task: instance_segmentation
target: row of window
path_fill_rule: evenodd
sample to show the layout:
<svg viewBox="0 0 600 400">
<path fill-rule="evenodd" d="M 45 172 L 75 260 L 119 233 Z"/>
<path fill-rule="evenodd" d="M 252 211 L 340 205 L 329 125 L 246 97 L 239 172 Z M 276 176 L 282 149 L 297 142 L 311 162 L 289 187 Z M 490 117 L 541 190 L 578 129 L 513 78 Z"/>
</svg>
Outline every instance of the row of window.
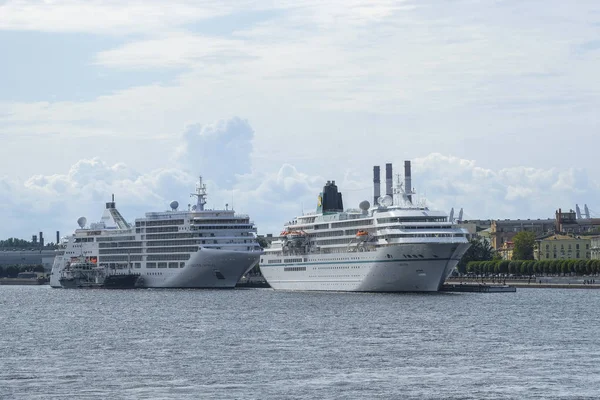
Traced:
<svg viewBox="0 0 600 400">
<path fill-rule="evenodd" d="M 286 272 L 293 271 L 306 271 L 306 267 L 284 267 L 284 271 Z"/>
<path fill-rule="evenodd" d="M 147 248 L 146 251 L 148 253 L 175 253 L 190 252 L 194 252 L 198 251 L 198 246 L 182 247 L 184 246 L 180 247 L 165 247 Z"/>
<path fill-rule="evenodd" d="M 245 218 L 229 219 L 207 219 L 195 218 L 193 221 L 194 224 L 202 225 L 203 224 L 241 224 L 239 223 L 245 224 L 249 224 L 249 219 Z"/>
<path fill-rule="evenodd" d="M 175 226 L 176 227 L 166 227 L 150 228 L 146 228 L 145 231 L 147 233 L 163 233 L 178 232 L 179 228 Z M 136 233 L 141 233 L 143 229 L 139 228 L 136 228 Z"/>
<path fill-rule="evenodd" d="M 564 243 L 560 245 L 560 249 L 563 250 L 565 249 Z M 547 251 L 550 249 L 550 245 L 548 244 L 547 243 L 545 247 Z M 557 248 L 557 247 L 556 243 L 555 245 L 554 243 L 552 247 L 555 252 Z M 576 249 L 579 250 L 580 248 L 580 244 L 578 243 L 576 243 Z M 570 242 L 568 245 L 568 249 L 570 250 L 572 249 L 572 245 Z M 586 243 L 586 250 L 590 248 L 590 244 L 588 243 Z"/>
<path fill-rule="evenodd" d="M 123 248 L 138 247 L 142 247 L 142 242 L 138 241 L 132 242 L 127 242 L 123 241 L 125 242 L 117 242 L 101 243 L 99 244 L 99 248 Z"/>
<path fill-rule="evenodd" d="M 148 262 L 149 261 L 154 261 L 183 260 L 187 260 L 190 258 L 190 254 L 159 254 L 155 255 L 150 255 L 146 256 Z"/>
<path fill-rule="evenodd" d="M 136 221 L 136 226 L 144 226 L 144 222 L 147 227 L 157 226 L 174 225 L 183 225 L 185 220 L 181 219 L 176 219 L 174 220 L 165 220 L 149 221 L 145 222 L 145 221 L 137 222 Z"/>
<path fill-rule="evenodd" d="M 561 252 L 560 257 L 557 257 L 557 253 L 553 253 L 553 257 L 551 257 L 555 259 L 558 258 L 564 258 L 564 255 L 566 254 L 562 253 Z M 580 253 L 581 252 L 576 252 L 575 257 L 577 259 L 581 258 Z M 546 259 L 550 259 L 550 253 L 546 253 Z M 586 258 L 590 258 L 590 252 L 586 253 Z"/>
<path fill-rule="evenodd" d="M 121 249 L 100 249 L 99 252 L 100 255 L 115 254 L 125 254 L 123 253 L 130 254 L 141 254 L 143 249 L 139 248 L 132 248 L 134 249 L 129 249 L 125 250 Z"/>
<path fill-rule="evenodd" d="M 115 262 L 119 261 L 123 262 L 134 261 L 142 261 L 142 256 L 140 255 L 121 255 L 117 256 L 109 255 L 100 255 L 100 261 L 105 262 Z"/>
<path fill-rule="evenodd" d="M 100 236 L 102 237 L 97 237 L 96 240 L 98 242 L 104 242 L 123 241 L 133 241 L 136 239 L 135 236 Z"/>
<path fill-rule="evenodd" d="M 392 218 L 378 218 L 377 220 L 378 224 L 395 223 L 420 223 L 443 222 L 447 222 L 447 217 L 394 217 Z"/>
<path fill-rule="evenodd" d="M 146 268 L 182 268 L 185 266 L 185 262 L 160 262 L 156 263 L 152 262 L 148 262 L 147 264 L 146 262 Z"/>
<path fill-rule="evenodd" d="M 354 227 L 359 226 L 372 225 L 374 220 L 370 219 L 363 219 L 361 220 L 355 220 L 340 222 L 332 222 L 332 228 Z"/>
</svg>

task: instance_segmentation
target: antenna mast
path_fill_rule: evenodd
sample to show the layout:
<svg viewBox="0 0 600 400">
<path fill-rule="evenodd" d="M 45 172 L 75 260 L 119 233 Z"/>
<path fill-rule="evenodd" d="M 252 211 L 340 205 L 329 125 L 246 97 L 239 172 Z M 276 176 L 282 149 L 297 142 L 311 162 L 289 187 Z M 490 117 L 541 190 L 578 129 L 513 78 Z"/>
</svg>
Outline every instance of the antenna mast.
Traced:
<svg viewBox="0 0 600 400">
<path fill-rule="evenodd" d="M 197 197 L 197 200 L 196 209 L 200 211 L 203 211 L 206 203 L 207 192 L 206 191 L 206 185 L 202 183 L 204 182 L 202 180 L 202 176 L 199 176 L 199 181 L 196 186 L 196 192 L 189 195 L 192 197 Z"/>
</svg>

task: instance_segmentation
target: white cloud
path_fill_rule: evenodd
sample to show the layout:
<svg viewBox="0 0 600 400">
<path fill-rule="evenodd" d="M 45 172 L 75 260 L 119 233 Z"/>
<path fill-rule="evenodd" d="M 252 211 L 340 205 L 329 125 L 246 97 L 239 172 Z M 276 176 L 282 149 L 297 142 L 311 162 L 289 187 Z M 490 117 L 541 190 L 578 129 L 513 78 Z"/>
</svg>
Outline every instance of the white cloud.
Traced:
<svg viewBox="0 0 600 400">
<path fill-rule="evenodd" d="M 0 5 L 0 29 L 9 30 L 31 30 L 51 32 L 82 32 L 101 33 L 110 35 L 145 32 L 166 29 L 198 20 L 227 14 L 234 10 L 233 5 L 228 6 L 216 1 L 171 1 L 167 6 L 162 2 L 153 0 L 139 1 L 113 1 L 88 0 L 82 1 L 70 0 L 64 1 L 40 0 L 9 0 Z"/>
<path fill-rule="evenodd" d="M 546 216 L 560 205 L 597 201 L 597 185 L 590 171 L 595 170 L 600 82 L 595 77 L 600 65 L 600 51 L 595 50 L 597 1 L 581 1 L 575 6 L 556 0 L 543 5 L 513 0 L 498 2 L 424 0 L 420 1 L 283 1 L 275 5 L 262 2 L 178 1 L 168 5 L 153 0 L 123 2 L 79 1 L 10 1 L 0 4 L 0 31 L 86 32 L 119 38 L 122 43 L 87 59 L 108 72 L 169 71 L 168 77 L 143 86 L 124 88 L 87 101 L 11 101 L 11 93 L 4 93 L 0 105 L 0 173 L 12 178 L 0 181 L 0 202 L 14 207 L 20 204 L 41 212 L 54 204 L 97 201 L 116 188 L 134 203 L 156 208 L 178 193 L 188 193 L 198 172 L 213 180 L 210 197 L 220 204 L 230 201 L 232 190 L 235 202 L 268 227 L 292 217 L 304 203 L 313 207 L 314 197 L 326 179 L 337 179 L 348 207 L 371 197 L 370 166 L 382 160 L 401 156 L 415 158 L 415 186 L 425 187 L 434 204 L 445 210 L 462 205 L 471 217 Z M 220 33 L 206 32 L 201 22 L 221 23 L 220 17 L 233 27 Z M 241 120 L 194 127 L 195 121 L 210 121 L 242 114 L 253 126 Z M 238 26 L 236 19 L 264 10 L 267 15 Z M 18 59 L 2 60 L 19 72 Z M 273 204 L 285 204 L 284 212 L 273 212 Z M 180 135 L 185 126 L 192 127 L 187 135 Z M 255 211 L 253 203 L 270 210 Z"/>
<path fill-rule="evenodd" d="M 36 175 L 23 182 L 0 178 L 0 219 L 11 222 L 0 227 L 0 237 L 17 235 L 25 238 L 41 230 L 47 234 L 59 229 L 64 233 L 74 229 L 76 219 L 84 214 L 91 222 L 100 217 L 104 202 L 115 192 L 118 206 L 128 221 L 141 216 L 144 212 L 167 209 L 170 200 L 177 200 L 185 208 L 197 177 L 192 172 L 196 159 L 183 157 L 180 149 L 171 156 L 178 160 L 185 169 L 159 169 L 145 173 L 140 173 L 122 163 L 110 165 L 97 158 L 80 160 L 66 174 Z M 466 219 L 543 218 L 551 218 L 557 208 L 574 208 L 575 204 L 587 204 L 593 213 L 600 201 L 600 185 L 584 171 L 574 168 L 566 170 L 517 167 L 496 170 L 480 167 L 474 161 L 437 153 L 432 154 L 413 160 L 413 185 L 417 190 L 417 199 L 426 199 L 430 207 L 447 212 L 452 208 L 464 208 Z M 245 174 L 238 174 L 240 168 L 234 163 L 210 164 L 204 176 L 208 184 L 209 208 L 223 208 L 227 202 L 239 212 L 248 213 L 262 234 L 279 232 L 286 221 L 303 212 L 313 212 L 316 206 L 316 197 L 327 180 L 336 179 L 339 190 L 343 193 L 345 208 L 356 208 L 361 199 L 372 201 L 372 183 L 371 170 L 361 171 L 349 166 L 344 174 L 325 176 L 309 174 L 289 163 L 271 170 L 261 171 L 247 169 Z M 230 151 L 229 144 L 236 143 L 251 134 L 252 130 L 246 121 L 236 118 L 185 131 L 185 135 L 192 135 L 193 139 L 186 142 L 186 151 L 193 151 L 199 141 L 210 140 L 202 137 L 214 135 L 220 138 L 218 146 L 213 142 L 212 153 L 224 155 Z M 397 172 L 401 172 L 403 163 L 399 159 L 394 163 Z"/>
</svg>

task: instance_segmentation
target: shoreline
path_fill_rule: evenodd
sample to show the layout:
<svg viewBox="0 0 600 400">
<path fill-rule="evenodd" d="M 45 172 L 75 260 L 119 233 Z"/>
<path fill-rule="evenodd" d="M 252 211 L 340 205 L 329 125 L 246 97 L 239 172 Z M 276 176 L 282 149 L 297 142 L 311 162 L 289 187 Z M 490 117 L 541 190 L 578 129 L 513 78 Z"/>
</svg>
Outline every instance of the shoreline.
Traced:
<svg viewBox="0 0 600 400">
<path fill-rule="evenodd" d="M 455 279 L 449 279 L 444 283 L 448 284 L 461 285 L 459 284 L 468 285 L 479 284 L 492 286 L 493 285 L 506 285 L 518 288 L 543 288 L 566 289 L 600 289 L 600 279 L 596 280 L 596 283 L 589 283 L 591 284 L 576 282 L 544 282 L 545 278 L 536 278 L 538 279 L 533 279 L 529 282 L 521 280 L 508 280 L 510 279 L 502 280 L 493 280 L 485 279 L 487 280 Z"/>
</svg>

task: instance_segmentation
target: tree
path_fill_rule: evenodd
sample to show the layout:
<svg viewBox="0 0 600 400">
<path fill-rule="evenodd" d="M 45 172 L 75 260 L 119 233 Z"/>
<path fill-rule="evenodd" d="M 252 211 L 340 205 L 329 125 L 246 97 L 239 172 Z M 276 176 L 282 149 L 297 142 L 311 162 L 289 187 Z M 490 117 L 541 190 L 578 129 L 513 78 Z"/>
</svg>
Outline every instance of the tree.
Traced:
<svg viewBox="0 0 600 400">
<path fill-rule="evenodd" d="M 534 260 L 535 233 L 526 231 L 521 231 L 514 236 L 513 241 L 514 246 L 512 260 Z"/>
<path fill-rule="evenodd" d="M 257 239 L 257 241 L 261 248 L 263 248 L 263 249 L 268 247 L 268 243 L 266 239 L 262 236 L 258 236 Z"/>
<path fill-rule="evenodd" d="M 467 264 L 472 261 L 491 261 L 494 257 L 494 250 L 486 239 L 478 240 L 480 239 L 470 239 L 470 247 L 465 253 L 460 261 L 457 266 L 458 271 L 462 274 L 467 273 Z"/>
</svg>

